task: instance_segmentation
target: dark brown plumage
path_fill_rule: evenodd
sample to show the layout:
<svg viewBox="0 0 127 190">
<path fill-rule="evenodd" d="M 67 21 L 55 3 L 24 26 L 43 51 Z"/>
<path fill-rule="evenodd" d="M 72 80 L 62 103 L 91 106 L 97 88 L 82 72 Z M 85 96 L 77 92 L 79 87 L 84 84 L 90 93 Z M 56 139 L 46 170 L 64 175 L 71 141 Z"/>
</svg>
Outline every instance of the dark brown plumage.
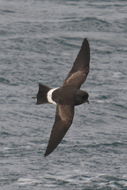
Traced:
<svg viewBox="0 0 127 190">
<path fill-rule="evenodd" d="M 37 104 L 46 103 L 55 103 L 57 104 L 55 120 L 51 133 L 48 144 L 45 154 L 45 156 L 49 155 L 58 145 L 61 141 L 65 135 L 72 123 L 74 115 L 74 106 L 87 102 L 88 102 L 88 94 L 86 91 L 80 90 L 80 88 L 84 81 L 85 81 L 89 71 L 90 53 L 90 49 L 89 44 L 87 39 L 84 39 L 81 48 L 73 65 L 72 68 L 69 73 L 63 84 L 63 86 L 53 91 L 50 98 L 48 98 L 47 93 L 48 88 L 51 89 L 48 87 L 43 85 L 39 85 L 39 90 L 37 96 Z"/>
</svg>

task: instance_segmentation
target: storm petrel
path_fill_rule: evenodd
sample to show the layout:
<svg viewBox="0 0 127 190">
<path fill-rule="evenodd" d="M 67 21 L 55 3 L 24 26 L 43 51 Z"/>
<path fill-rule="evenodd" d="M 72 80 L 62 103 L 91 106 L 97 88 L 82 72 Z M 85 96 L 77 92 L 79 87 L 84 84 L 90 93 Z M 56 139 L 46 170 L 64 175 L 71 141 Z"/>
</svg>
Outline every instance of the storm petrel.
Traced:
<svg viewBox="0 0 127 190">
<path fill-rule="evenodd" d="M 84 39 L 81 48 L 73 65 L 67 77 L 64 81 L 62 86 L 58 88 L 51 88 L 40 83 L 39 84 L 39 89 L 37 95 L 37 104 L 51 103 L 56 105 L 56 113 L 55 120 L 50 136 L 48 144 L 46 151 L 44 155 L 45 156 L 49 155 L 58 145 L 61 141 L 65 135 L 72 123 L 74 115 L 74 107 L 83 103 L 88 102 L 88 98 L 89 96 L 87 92 L 82 90 L 80 90 L 81 85 L 83 84 L 87 77 L 89 71 L 90 53 L 90 49 L 89 44 L 87 39 Z"/>
</svg>

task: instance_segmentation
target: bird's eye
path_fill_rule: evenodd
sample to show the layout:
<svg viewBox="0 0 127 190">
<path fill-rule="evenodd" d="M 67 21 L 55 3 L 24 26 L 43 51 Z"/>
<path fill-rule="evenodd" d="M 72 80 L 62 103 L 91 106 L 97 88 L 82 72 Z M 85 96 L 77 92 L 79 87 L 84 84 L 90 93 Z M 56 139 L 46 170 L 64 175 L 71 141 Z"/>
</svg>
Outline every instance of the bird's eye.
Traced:
<svg viewBox="0 0 127 190">
<path fill-rule="evenodd" d="M 88 95 L 83 95 L 82 99 L 86 100 L 87 98 L 88 100 Z"/>
</svg>

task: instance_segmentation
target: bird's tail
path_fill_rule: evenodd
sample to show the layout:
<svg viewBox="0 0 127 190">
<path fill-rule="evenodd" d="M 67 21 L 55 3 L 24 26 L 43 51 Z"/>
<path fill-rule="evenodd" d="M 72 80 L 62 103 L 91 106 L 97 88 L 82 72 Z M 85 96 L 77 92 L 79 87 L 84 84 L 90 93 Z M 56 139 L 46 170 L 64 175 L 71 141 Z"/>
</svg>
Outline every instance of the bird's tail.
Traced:
<svg viewBox="0 0 127 190">
<path fill-rule="evenodd" d="M 40 83 L 39 84 L 39 89 L 37 95 L 37 103 L 35 104 L 41 104 L 48 103 L 47 96 L 47 94 L 50 89 L 49 87 Z"/>
</svg>

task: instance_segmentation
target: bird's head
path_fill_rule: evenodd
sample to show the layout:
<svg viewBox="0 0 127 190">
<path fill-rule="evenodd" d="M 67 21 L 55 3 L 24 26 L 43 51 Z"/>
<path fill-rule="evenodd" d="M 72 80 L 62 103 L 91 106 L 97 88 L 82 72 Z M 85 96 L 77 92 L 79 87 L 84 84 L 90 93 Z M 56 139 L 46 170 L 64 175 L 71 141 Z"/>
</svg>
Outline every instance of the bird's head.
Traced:
<svg viewBox="0 0 127 190">
<path fill-rule="evenodd" d="M 75 105 L 79 105 L 83 103 L 87 103 L 85 102 L 89 103 L 89 99 L 88 101 L 89 94 L 85 91 L 79 90 L 79 92 L 78 90 L 76 94 Z"/>
</svg>

